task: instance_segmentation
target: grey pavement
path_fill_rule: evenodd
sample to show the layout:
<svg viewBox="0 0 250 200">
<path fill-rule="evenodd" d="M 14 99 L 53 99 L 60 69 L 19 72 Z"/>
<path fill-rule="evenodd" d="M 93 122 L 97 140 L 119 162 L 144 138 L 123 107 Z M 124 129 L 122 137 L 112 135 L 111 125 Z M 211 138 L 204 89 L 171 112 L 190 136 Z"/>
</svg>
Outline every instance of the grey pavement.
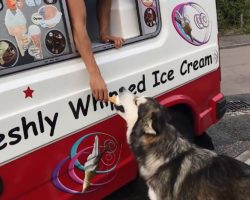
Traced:
<svg viewBox="0 0 250 200">
<path fill-rule="evenodd" d="M 250 120 L 250 94 L 242 94 L 240 95 L 234 95 L 226 96 L 227 102 L 227 111 L 223 118 L 216 124 L 209 128 L 207 132 L 211 136 L 215 146 L 215 150 L 217 153 L 227 155 L 233 157 L 237 157 L 244 162 L 250 159 L 250 154 L 246 154 L 242 160 L 240 155 L 247 151 L 250 151 L 250 128 L 249 124 Z M 248 155 L 247 159 L 244 158 Z"/>
<path fill-rule="evenodd" d="M 250 45 L 250 34 L 245 34 L 247 35 L 239 35 L 227 36 L 223 36 L 219 37 L 220 48 L 223 49 L 237 47 L 243 46 Z"/>
<path fill-rule="evenodd" d="M 235 158 L 237 158 L 237 159 L 242 161 L 248 164 L 249 166 L 250 164 L 250 150 L 248 150 L 242 153 L 242 154 Z"/>
<path fill-rule="evenodd" d="M 222 90 L 225 95 L 230 95 L 241 94 L 250 93 L 250 77 L 249 79 L 250 71 L 250 45 L 246 46 L 243 46 L 235 48 L 227 49 L 221 49 L 220 52 L 221 61 L 222 81 Z"/>
</svg>

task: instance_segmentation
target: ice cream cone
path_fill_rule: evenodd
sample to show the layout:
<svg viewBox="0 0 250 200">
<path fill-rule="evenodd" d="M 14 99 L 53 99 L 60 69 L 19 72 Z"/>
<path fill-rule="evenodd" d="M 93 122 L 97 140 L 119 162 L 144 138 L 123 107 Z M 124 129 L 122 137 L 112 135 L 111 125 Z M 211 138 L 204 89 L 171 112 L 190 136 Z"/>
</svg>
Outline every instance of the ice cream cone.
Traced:
<svg viewBox="0 0 250 200">
<path fill-rule="evenodd" d="M 17 42 L 18 48 L 20 52 L 21 56 L 24 56 L 25 53 L 24 46 L 23 44 L 20 36 L 16 35 L 15 38 Z"/>
<path fill-rule="evenodd" d="M 91 184 L 91 182 L 90 182 L 93 177 L 95 176 L 95 172 L 93 171 L 85 171 L 85 175 L 83 183 L 82 192 L 83 193 L 86 191 Z"/>
<path fill-rule="evenodd" d="M 16 8 L 16 13 L 11 12 L 13 11 L 8 10 L 6 11 L 5 20 L 5 24 L 9 34 L 15 38 L 17 42 L 19 51 L 20 51 L 21 56 L 24 56 L 25 50 L 25 45 L 23 41 L 24 35 L 27 31 L 27 26 L 26 28 L 27 21 L 21 10 L 17 9 Z"/>
<path fill-rule="evenodd" d="M 108 98 L 108 99 L 111 103 L 116 104 L 117 102 L 117 96 L 113 95 L 113 96 Z"/>
</svg>

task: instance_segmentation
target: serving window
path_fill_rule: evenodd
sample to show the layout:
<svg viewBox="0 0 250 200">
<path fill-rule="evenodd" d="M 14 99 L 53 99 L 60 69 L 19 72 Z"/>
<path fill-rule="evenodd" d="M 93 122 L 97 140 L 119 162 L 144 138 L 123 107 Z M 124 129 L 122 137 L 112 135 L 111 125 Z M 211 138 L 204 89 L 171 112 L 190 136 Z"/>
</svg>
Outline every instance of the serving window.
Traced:
<svg viewBox="0 0 250 200">
<path fill-rule="evenodd" d="M 49 1 L 31 0 L 27 1 L 23 0 L 0 0 L 0 76 L 49 64 L 65 60 L 79 56 L 74 44 L 69 16 L 67 6 L 67 0 L 57 0 Z M 126 40 L 125 45 L 156 36 L 159 33 L 161 26 L 159 7 L 159 0 L 112 0 L 110 19 L 110 31 L 111 35 L 122 37 Z M 100 43 L 98 25 L 96 14 L 96 0 L 85 0 L 87 9 L 87 28 L 91 39 L 94 52 L 102 51 L 107 49 L 114 48 L 114 45 L 110 43 Z"/>
<path fill-rule="evenodd" d="M 125 45 L 156 36 L 159 32 L 161 27 L 161 21 L 159 7 L 159 0 L 112 0 L 112 3 L 110 17 L 110 34 L 114 36 L 118 36 L 123 38 L 126 40 Z M 98 24 L 96 16 L 96 1 L 86 1 L 87 12 L 87 26 L 89 34 L 91 39 L 94 52 L 105 50 L 111 48 L 113 48 L 114 44 L 104 44 L 99 41 L 99 35 Z"/>
</svg>

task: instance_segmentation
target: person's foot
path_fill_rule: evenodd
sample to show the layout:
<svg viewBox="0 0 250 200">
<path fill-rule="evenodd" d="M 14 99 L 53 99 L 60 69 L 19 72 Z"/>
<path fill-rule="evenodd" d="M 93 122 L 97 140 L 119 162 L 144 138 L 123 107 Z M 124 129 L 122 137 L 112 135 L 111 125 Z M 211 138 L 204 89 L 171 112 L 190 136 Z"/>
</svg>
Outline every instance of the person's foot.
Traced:
<svg viewBox="0 0 250 200">
<path fill-rule="evenodd" d="M 213 142 L 210 136 L 206 133 L 205 133 L 200 136 L 196 136 L 194 142 L 196 145 L 202 148 L 208 149 L 210 150 L 214 150 L 214 147 Z"/>
</svg>

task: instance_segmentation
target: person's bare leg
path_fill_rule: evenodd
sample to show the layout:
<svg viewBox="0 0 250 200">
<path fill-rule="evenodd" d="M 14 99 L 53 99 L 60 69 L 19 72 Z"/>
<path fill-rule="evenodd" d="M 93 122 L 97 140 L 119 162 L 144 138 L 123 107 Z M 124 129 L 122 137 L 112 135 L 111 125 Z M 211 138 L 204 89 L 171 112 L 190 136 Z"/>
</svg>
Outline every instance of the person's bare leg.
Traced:
<svg viewBox="0 0 250 200">
<path fill-rule="evenodd" d="M 111 36 L 109 32 L 110 13 L 111 7 L 111 0 L 97 0 L 97 17 L 99 25 L 100 33 L 100 40 L 103 42 L 113 42 L 116 48 L 121 48 L 124 42 L 124 39 L 120 37 L 115 36 Z"/>
</svg>

